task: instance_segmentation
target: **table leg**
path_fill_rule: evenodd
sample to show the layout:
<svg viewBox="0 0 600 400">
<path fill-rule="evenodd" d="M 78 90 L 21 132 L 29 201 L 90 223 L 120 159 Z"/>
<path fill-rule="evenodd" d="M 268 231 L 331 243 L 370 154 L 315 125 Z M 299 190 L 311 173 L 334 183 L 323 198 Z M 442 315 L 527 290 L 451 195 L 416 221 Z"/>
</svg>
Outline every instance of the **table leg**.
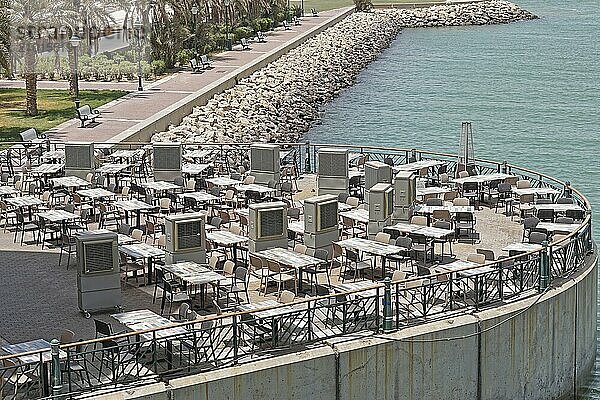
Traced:
<svg viewBox="0 0 600 400">
<path fill-rule="evenodd" d="M 48 362 L 43 362 L 42 365 L 42 385 L 43 395 L 45 396 L 49 396 L 50 394 L 49 381 L 49 373 Z"/>
<path fill-rule="evenodd" d="M 303 286 L 302 285 L 303 272 L 303 268 L 299 268 L 298 271 L 298 293 L 301 293 L 302 291 Z"/>
<path fill-rule="evenodd" d="M 139 210 L 136 210 L 136 227 L 139 228 L 141 223 L 141 210 L 137 209 Z M 145 233 L 148 234 L 148 232 Z"/>
<path fill-rule="evenodd" d="M 148 280 L 147 278 L 148 285 L 152 284 L 153 280 L 153 257 L 148 257 Z"/>
</svg>

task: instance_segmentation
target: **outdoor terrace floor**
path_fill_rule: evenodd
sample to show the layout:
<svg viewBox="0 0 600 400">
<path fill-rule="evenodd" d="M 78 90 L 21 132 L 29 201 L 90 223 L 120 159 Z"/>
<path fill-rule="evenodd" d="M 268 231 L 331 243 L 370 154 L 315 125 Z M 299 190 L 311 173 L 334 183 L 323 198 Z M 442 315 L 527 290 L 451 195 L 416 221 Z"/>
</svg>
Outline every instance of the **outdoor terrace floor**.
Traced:
<svg viewBox="0 0 600 400">
<path fill-rule="evenodd" d="M 17 343 L 40 338 L 49 340 L 59 336 L 64 328 L 75 332 L 77 339 L 94 338 L 94 324 L 92 319 L 85 319 L 77 305 L 76 266 L 72 258 L 70 267 L 67 271 L 65 259 L 58 267 L 59 250 L 51 246 L 43 250 L 32 242 L 31 234 L 26 234 L 26 245 L 13 244 L 14 233 L 10 230 L 5 233 L 0 230 L 0 273 L 2 277 L 0 282 L 2 307 L 0 307 L 0 343 Z M 497 256 L 503 254 L 501 248 L 508 244 L 521 241 L 522 227 L 516 218 L 512 221 L 501 213 L 485 207 L 476 212 L 477 222 L 476 228 L 480 239 L 473 244 L 469 242 L 454 242 L 452 247 L 456 258 L 465 259 L 469 253 L 474 253 L 476 248 L 493 249 Z M 137 288 L 123 284 L 122 296 L 124 310 L 149 309 L 160 313 L 160 297 L 154 305 L 152 301 L 153 285 Z M 315 175 L 305 175 L 298 182 L 301 190 L 294 198 L 298 200 L 314 196 L 315 182 Z M 251 276 L 250 285 L 250 296 L 252 302 L 264 300 L 264 295 L 258 293 L 259 280 Z M 111 323 L 117 332 L 126 329 L 110 317 L 111 311 L 92 315 L 97 318 Z M 331 274 L 332 284 L 339 283 L 339 268 L 335 268 Z M 276 299 L 275 287 L 271 286 L 267 298 Z M 325 275 L 319 275 L 319 283 L 326 283 Z M 96 224 L 90 224 L 90 229 L 94 229 Z M 439 254 L 439 244 L 436 248 L 436 254 Z M 375 275 L 381 276 L 380 268 Z"/>
</svg>

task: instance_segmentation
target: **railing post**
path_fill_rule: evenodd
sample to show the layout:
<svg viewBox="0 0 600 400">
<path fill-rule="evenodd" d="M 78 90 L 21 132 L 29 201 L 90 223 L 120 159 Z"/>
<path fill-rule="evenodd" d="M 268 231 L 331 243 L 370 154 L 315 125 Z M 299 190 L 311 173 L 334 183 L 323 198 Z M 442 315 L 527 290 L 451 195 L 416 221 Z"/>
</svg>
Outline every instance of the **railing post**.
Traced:
<svg viewBox="0 0 600 400">
<path fill-rule="evenodd" d="M 52 370 L 52 393 L 53 397 L 57 397 L 61 394 L 62 390 L 61 374 L 60 357 L 59 359 L 60 350 L 59 348 L 60 344 L 59 340 L 53 339 L 51 342 Z"/>
<path fill-rule="evenodd" d="M 571 185 L 570 181 L 566 181 L 565 183 L 564 190 L 564 196 L 569 198 L 572 197 L 572 192 Z"/>
<path fill-rule="evenodd" d="M 507 167 L 507 163 L 508 164 L 506 160 L 504 160 L 502 166 L 502 172 L 506 174 L 508 169 Z"/>
<path fill-rule="evenodd" d="M 543 241 L 542 244 L 543 248 L 540 254 L 539 273 L 539 292 L 546 290 L 549 285 L 550 277 L 550 267 L 548 251 L 548 241 Z"/>
<path fill-rule="evenodd" d="M 385 287 L 384 291 L 383 306 L 383 312 L 384 316 L 383 321 L 383 332 L 386 333 L 391 332 L 393 328 L 393 318 L 391 302 L 392 302 L 391 295 L 391 281 L 389 277 L 386 277 L 384 280 Z"/>
<path fill-rule="evenodd" d="M 311 171 L 310 151 L 310 143 L 308 140 L 305 145 L 306 145 L 305 164 L 305 173 L 310 173 Z"/>
</svg>

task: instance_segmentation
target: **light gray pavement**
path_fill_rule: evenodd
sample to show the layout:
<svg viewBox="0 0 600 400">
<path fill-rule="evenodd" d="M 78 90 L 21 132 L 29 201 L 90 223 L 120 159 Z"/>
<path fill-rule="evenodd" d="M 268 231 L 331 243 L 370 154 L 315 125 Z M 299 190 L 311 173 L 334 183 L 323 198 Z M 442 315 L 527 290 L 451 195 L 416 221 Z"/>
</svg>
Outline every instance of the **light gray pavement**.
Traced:
<svg viewBox="0 0 600 400">
<path fill-rule="evenodd" d="M 234 50 L 221 53 L 213 57 L 213 68 L 200 73 L 194 73 L 187 71 L 176 73 L 147 86 L 143 92 L 137 92 L 135 83 L 82 83 L 82 88 L 105 88 L 127 90 L 134 90 L 125 96 L 100 108 L 102 114 L 95 124 L 88 125 L 81 129 L 79 121 L 74 119 L 66 122 L 53 129 L 49 133 L 49 137 L 63 141 L 83 141 L 106 142 L 117 135 L 169 106 L 202 89 L 208 85 L 231 73 L 236 69 L 250 63 L 267 53 L 275 50 L 284 44 L 294 40 L 299 36 L 337 16 L 347 12 L 346 8 L 319 13 L 319 17 L 304 17 L 300 25 L 288 30 L 281 28 L 267 34 L 267 39 L 265 43 L 251 43 L 249 50 L 242 50 L 240 46 L 234 46 Z M 9 85 L 16 85 L 15 81 L 1 81 L 0 88 Z M 57 83 L 40 82 L 40 88 L 46 86 L 51 87 Z"/>
</svg>

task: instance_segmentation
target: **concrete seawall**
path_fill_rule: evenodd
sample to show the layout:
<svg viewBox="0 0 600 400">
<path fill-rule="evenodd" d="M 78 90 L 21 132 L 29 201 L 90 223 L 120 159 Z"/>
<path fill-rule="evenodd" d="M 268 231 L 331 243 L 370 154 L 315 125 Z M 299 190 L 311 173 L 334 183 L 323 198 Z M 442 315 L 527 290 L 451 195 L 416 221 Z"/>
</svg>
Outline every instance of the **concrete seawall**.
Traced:
<svg viewBox="0 0 600 400">
<path fill-rule="evenodd" d="M 96 398 L 133 398 L 182 400 L 227 399 L 243 400 L 260 399 L 360 400 L 367 399 L 541 399 L 573 398 L 579 381 L 592 369 L 595 358 L 596 332 L 597 257 L 588 256 L 587 267 L 571 278 L 556 282 L 548 292 L 498 307 L 403 329 L 392 334 L 336 339 L 310 349 L 205 373 L 171 380 L 168 385 L 162 384 Z"/>
</svg>

